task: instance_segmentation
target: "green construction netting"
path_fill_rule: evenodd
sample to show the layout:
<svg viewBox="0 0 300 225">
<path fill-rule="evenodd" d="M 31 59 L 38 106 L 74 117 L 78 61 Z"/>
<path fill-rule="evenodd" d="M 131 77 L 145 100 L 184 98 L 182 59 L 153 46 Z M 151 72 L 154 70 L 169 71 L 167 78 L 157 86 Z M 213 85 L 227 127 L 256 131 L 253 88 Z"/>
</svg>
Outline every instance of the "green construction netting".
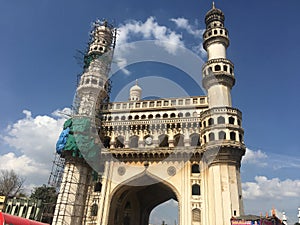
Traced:
<svg viewBox="0 0 300 225">
<path fill-rule="evenodd" d="M 62 151 L 62 153 L 65 151 L 72 151 L 72 156 L 75 157 L 84 157 L 87 161 L 91 160 L 95 160 L 99 154 L 100 148 L 99 146 L 95 144 L 95 139 L 90 131 L 91 129 L 91 123 L 90 118 L 86 117 L 75 117 L 68 119 L 64 124 L 63 128 L 65 130 L 69 128 L 69 133 L 66 138 L 67 138 L 66 144 L 65 145 Z"/>
</svg>

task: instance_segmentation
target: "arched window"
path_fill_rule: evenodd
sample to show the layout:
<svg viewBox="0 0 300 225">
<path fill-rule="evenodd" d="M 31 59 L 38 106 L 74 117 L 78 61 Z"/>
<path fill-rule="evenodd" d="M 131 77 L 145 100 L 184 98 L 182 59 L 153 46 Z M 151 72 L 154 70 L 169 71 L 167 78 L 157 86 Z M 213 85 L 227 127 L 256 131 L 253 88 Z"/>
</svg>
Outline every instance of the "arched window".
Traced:
<svg viewBox="0 0 300 225">
<path fill-rule="evenodd" d="M 131 209 L 131 204 L 128 200 L 125 205 L 125 209 Z"/>
<path fill-rule="evenodd" d="M 133 137 L 132 135 L 129 139 L 129 147 L 132 148 L 138 148 L 138 141 L 139 137 L 135 135 Z"/>
<path fill-rule="evenodd" d="M 200 173 L 200 168 L 199 164 L 193 164 L 191 168 L 193 174 L 194 173 Z"/>
<path fill-rule="evenodd" d="M 204 138 L 204 143 L 208 142 L 207 141 L 206 135 L 204 135 L 203 140 Z"/>
<path fill-rule="evenodd" d="M 168 114 L 164 113 L 166 114 L 163 114 L 163 118 L 168 118 Z"/>
<path fill-rule="evenodd" d="M 220 131 L 218 134 L 218 138 L 219 140 L 223 140 L 226 139 L 226 133 L 224 131 Z"/>
<path fill-rule="evenodd" d="M 215 140 L 215 136 L 214 133 L 209 133 L 209 141 L 214 141 Z"/>
<path fill-rule="evenodd" d="M 148 117 L 148 119 L 153 119 L 153 115 L 151 113 Z"/>
<path fill-rule="evenodd" d="M 206 121 L 203 122 L 203 127 L 206 127 Z"/>
<path fill-rule="evenodd" d="M 130 116 L 132 115 L 128 116 L 128 120 L 132 120 L 132 116 Z"/>
<path fill-rule="evenodd" d="M 97 216 L 98 212 L 98 206 L 95 202 L 91 207 L 91 216 Z"/>
<path fill-rule="evenodd" d="M 230 132 L 230 140 L 234 140 L 235 142 L 236 138 L 236 133 L 234 132 Z"/>
<path fill-rule="evenodd" d="M 193 184 L 192 187 L 192 195 L 200 195 L 201 194 L 200 191 L 200 186 L 197 184 Z"/>
<path fill-rule="evenodd" d="M 102 187 L 102 183 L 100 181 L 96 183 L 94 187 L 94 192 L 101 192 Z"/>
<path fill-rule="evenodd" d="M 18 204 L 15 208 L 14 215 L 18 215 L 19 211 L 19 206 Z"/>
<path fill-rule="evenodd" d="M 179 117 L 183 117 L 183 113 L 179 113 L 178 116 Z"/>
<path fill-rule="evenodd" d="M 209 126 L 214 124 L 214 120 L 215 119 L 211 118 L 208 120 L 208 124 Z"/>
<path fill-rule="evenodd" d="M 124 137 L 122 136 L 118 136 L 115 141 L 115 148 L 124 148 Z"/>
<path fill-rule="evenodd" d="M 109 136 L 105 136 L 103 140 L 103 145 L 105 148 L 109 148 L 110 146 L 110 140 L 111 140 Z"/>
<path fill-rule="evenodd" d="M 225 124 L 225 118 L 222 116 L 218 117 L 217 120 L 218 124 Z"/>
<path fill-rule="evenodd" d="M 214 30 L 214 34 L 216 35 L 217 34 L 217 30 Z"/>
<path fill-rule="evenodd" d="M 35 206 L 32 206 L 29 219 L 34 219 L 35 213 Z"/>
<path fill-rule="evenodd" d="M 159 147 L 169 147 L 168 139 L 168 135 L 164 134 L 163 134 L 158 137 L 159 141 Z"/>
<path fill-rule="evenodd" d="M 225 64 L 223 67 L 223 69 L 226 73 L 228 69 L 228 68 Z M 222 30 L 221 29 L 221 31 L 222 31 Z"/>
<path fill-rule="evenodd" d="M 195 133 L 191 135 L 190 138 L 191 142 L 190 145 L 193 146 L 200 146 L 200 135 L 196 133 Z"/>
<path fill-rule="evenodd" d="M 237 122 L 240 127 L 241 125 L 241 120 L 238 119 Z"/>
<path fill-rule="evenodd" d="M 22 217 L 24 217 L 25 219 L 27 212 L 27 208 L 26 204 L 23 208 L 22 213 Z"/>
<path fill-rule="evenodd" d="M 146 119 L 146 115 L 142 115 L 141 118 L 142 119 Z"/>
<path fill-rule="evenodd" d="M 196 208 L 192 210 L 192 220 L 196 222 L 201 222 L 201 213 L 200 209 Z"/>
<path fill-rule="evenodd" d="M 137 115 L 133 118 L 137 120 L 138 118 L 139 120 L 139 116 Z"/>
<path fill-rule="evenodd" d="M 185 117 L 190 117 L 190 113 L 188 111 L 185 115 Z"/>
<path fill-rule="evenodd" d="M 220 71 L 221 70 L 221 66 L 219 65 L 215 65 L 215 71 Z"/>
<path fill-rule="evenodd" d="M 119 119 L 119 117 L 117 116 L 113 119 L 116 121 L 120 120 Z"/>
<path fill-rule="evenodd" d="M 5 212 L 9 214 L 11 214 L 11 209 L 12 209 L 11 205 L 8 205 L 8 208 L 7 206 Z"/>
<path fill-rule="evenodd" d="M 176 117 L 175 113 L 173 113 L 169 116 L 172 118 L 175 118 Z"/>
<path fill-rule="evenodd" d="M 178 134 L 174 136 L 174 144 L 175 148 L 177 146 L 184 146 L 184 136 L 182 134 Z"/>
<path fill-rule="evenodd" d="M 229 124 L 234 124 L 235 120 L 233 117 L 229 117 Z"/>
<path fill-rule="evenodd" d="M 160 118 L 162 116 L 160 114 L 156 114 L 155 118 Z"/>
<path fill-rule="evenodd" d="M 123 116 L 122 115 L 121 120 L 125 120 L 125 116 Z"/>
</svg>

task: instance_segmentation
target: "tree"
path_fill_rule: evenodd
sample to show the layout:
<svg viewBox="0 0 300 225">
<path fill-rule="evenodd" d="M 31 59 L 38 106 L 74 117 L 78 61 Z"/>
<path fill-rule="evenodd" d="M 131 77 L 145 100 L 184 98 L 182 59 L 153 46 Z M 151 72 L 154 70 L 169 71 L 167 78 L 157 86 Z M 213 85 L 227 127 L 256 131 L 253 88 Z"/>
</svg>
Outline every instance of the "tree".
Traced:
<svg viewBox="0 0 300 225">
<path fill-rule="evenodd" d="M 0 195 L 2 195 L 8 197 L 15 197 L 22 189 L 25 179 L 20 177 L 18 174 L 16 174 L 14 170 L 0 170 Z"/>
<path fill-rule="evenodd" d="M 46 186 L 44 183 L 43 185 L 39 187 L 35 187 L 32 192 L 30 198 L 36 200 L 42 200 L 43 203 L 56 203 L 57 195 L 56 190 L 55 188 L 50 186 Z"/>
<path fill-rule="evenodd" d="M 42 222 L 50 223 L 51 225 L 52 221 L 56 203 L 57 197 L 57 193 L 55 188 L 53 187 L 47 186 L 44 184 L 43 186 L 37 187 L 34 188 L 31 194 L 30 199 L 43 201 L 42 202 L 43 207 L 42 212 Z"/>
</svg>

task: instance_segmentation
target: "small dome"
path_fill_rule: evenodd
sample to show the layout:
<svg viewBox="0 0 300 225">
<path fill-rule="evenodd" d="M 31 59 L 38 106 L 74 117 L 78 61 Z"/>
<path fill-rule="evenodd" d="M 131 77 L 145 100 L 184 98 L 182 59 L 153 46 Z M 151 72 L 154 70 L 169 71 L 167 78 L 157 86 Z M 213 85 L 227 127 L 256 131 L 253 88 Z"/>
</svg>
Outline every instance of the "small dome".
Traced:
<svg viewBox="0 0 300 225">
<path fill-rule="evenodd" d="M 138 87 L 138 83 L 136 79 L 136 84 L 132 87 L 130 89 L 130 100 L 132 101 L 136 101 L 141 99 L 142 88 L 139 85 Z"/>
<path fill-rule="evenodd" d="M 216 8 L 214 3 L 213 1 L 212 9 L 207 12 L 205 18 L 206 24 L 207 24 L 213 21 L 214 20 L 219 20 L 223 22 L 224 22 L 225 17 L 223 12 L 219 9 Z"/>
<path fill-rule="evenodd" d="M 135 85 L 134 86 L 130 88 L 130 92 L 135 91 L 141 92 L 142 90 L 141 86 L 140 88 L 137 84 Z"/>
</svg>

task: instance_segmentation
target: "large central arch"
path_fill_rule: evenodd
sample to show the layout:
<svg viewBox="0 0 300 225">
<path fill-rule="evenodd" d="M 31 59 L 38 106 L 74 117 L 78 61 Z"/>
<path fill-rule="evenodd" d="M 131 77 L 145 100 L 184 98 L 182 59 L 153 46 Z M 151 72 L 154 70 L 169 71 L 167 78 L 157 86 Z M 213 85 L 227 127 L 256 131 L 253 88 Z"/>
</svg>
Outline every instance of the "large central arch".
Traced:
<svg viewBox="0 0 300 225">
<path fill-rule="evenodd" d="M 144 173 L 131 180 L 118 186 L 112 195 L 110 204 L 108 225 L 149 225 L 149 217 L 151 212 L 154 208 L 162 203 L 167 201 L 171 199 L 178 201 L 178 197 L 175 188 L 166 182 L 159 179 L 147 173 Z"/>
</svg>

